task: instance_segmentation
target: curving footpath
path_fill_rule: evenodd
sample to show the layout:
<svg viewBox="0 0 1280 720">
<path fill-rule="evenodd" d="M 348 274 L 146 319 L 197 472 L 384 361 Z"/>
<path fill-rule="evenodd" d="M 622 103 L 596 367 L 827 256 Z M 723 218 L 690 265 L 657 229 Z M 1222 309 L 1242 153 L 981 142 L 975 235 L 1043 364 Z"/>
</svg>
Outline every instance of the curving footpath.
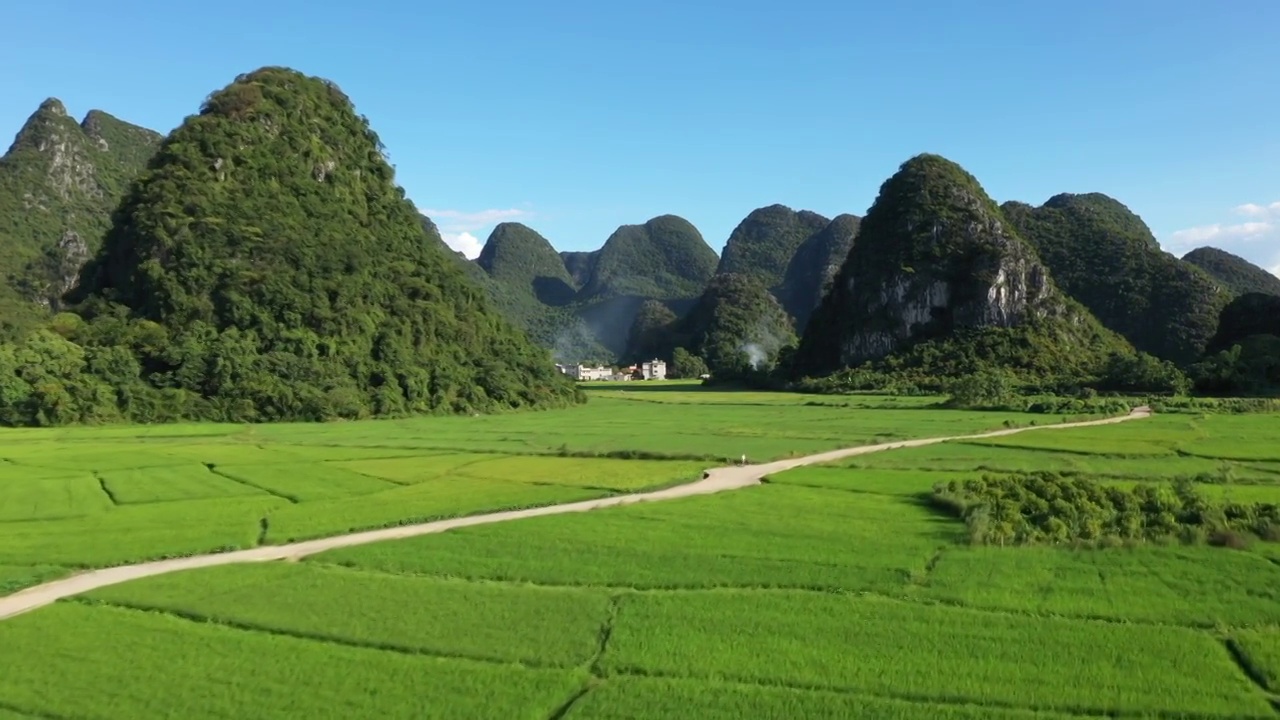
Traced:
<svg viewBox="0 0 1280 720">
<path fill-rule="evenodd" d="M 156 575 L 223 564 L 297 559 L 333 549 L 442 532 L 457 528 L 535 517 L 593 510 L 599 508 L 709 494 L 757 485 L 768 475 L 803 466 L 833 461 L 853 456 L 889 450 L 930 445 L 949 441 L 997 437 L 1031 431 L 1074 428 L 1111 424 L 1149 417 L 1152 413 L 1148 407 L 1138 407 L 1126 415 L 1091 421 L 1014 428 L 969 435 L 909 440 L 848 448 L 761 464 L 709 469 L 701 480 L 656 491 L 618 496 L 512 511 L 498 512 L 360 532 L 283 545 L 265 546 L 244 550 L 193 556 L 93 570 L 26 589 L 12 595 L 0 597 L 0 621 L 66 598 L 107 586 Z"/>
</svg>

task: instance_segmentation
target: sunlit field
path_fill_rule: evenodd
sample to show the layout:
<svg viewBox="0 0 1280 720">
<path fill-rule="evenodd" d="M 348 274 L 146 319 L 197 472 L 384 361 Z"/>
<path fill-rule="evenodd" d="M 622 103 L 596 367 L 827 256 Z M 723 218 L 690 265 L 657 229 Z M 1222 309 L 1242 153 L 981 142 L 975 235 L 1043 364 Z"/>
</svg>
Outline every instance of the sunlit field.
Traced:
<svg viewBox="0 0 1280 720">
<path fill-rule="evenodd" d="M 233 565 L 167 574 L 97 590 L 0 623 L 0 717 L 597 718 L 1275 718 L 1280 681 L 1280 552 L 1261 539 L 1239 549 L 1165 541 L 1102 546 L 970 546 L 963 522 L 928 501 L 938 482 L 1048 470 L 1122 487 L 1187 480 L 1216 501 L 1280 502 L 1280 416 L 1186 414 L 881 452 L 775 474 L 762 485 L 720 494 L 513 521 L 320 553 L 297 562 Z M 965 434 L 1062 418 L 932 409 L 937 398 L 829 397 L 708 391 L 675 385 L 595 387 L 585 408 L 534 414 L 315 425 L 166 427 L 15 431 L 4 441 L 0 483 L 0 593 L 86 567 L 329 535 L 372 527 L 639 491 L 697 479 L 703 469 L 746 454 L 754 462 L 894 439 Z"/>
</svg>

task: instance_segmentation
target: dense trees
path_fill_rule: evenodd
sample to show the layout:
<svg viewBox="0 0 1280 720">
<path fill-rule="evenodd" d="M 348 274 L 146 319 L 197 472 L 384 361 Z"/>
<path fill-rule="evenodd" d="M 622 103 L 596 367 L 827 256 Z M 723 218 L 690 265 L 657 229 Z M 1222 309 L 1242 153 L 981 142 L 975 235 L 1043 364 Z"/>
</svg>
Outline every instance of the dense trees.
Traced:
<svg viewBox="0 0 1280 720">
<path fill-rule="evenodd" d="M 1006 203 L 1002 209 L 1021 235 L 1032 244 L 1060 287 L 1090 310 L 1104 326 L 1121 334 L 1139 350 L 1185 366 L 1199 358 L 1214 328 L 1225 299 L 1207 274 L 1163 251 L 1143 221 L 1122 204 L 1102 194 L 1058 194 L 1036 209 L 1021 203 Z"/>
<path fill-rule="evenodd" d="M 881 188 L 836 279 L 806 329 L 794 359 L 793 376 L 829 375 L 860 367 L 877 372 L 915 371 L 921 378 L 954 377 L 992 365 L 1010 368 L 1025 376 L 1044 377 L 1097 373 L 1110 353 L 1128 349 L 1123 341 L 1102 329 L 1089 313 L 1058 291 L 1048 273 L 973 177 L 954 163 L 932 154 L 909 159 Z"/>
<path fill-rule="evenodd" d="M 65 338 L 40 332 L 6 352 L 20 382 L 6 387 L 5 410 L 12 422 L 61 422 L 108 417 L 113 394 L 116 414 L 143 421 L 187 417 L 242 421 L 344 417 L 555 406 L 575 401 L 576 391 L 554 368 L 547 353 L 533 346 L 494 311 L 481 290 L 466 279 L 395 183 L 377 137 L 336 85 L 282 68 L 266 68 L 243 76 L 214 95 L 164 141 L 145 175 L 130 189 L 97 256 L 86 267 L 72 296 L 85 323 L 65 322 Z"/>
<path fill-rule="evenodd" d="M 796 211 L 780 203 L 751 211 L 733 231 L 727 241 L 717 269 L 717 274 L 737 274 L 753 276 L 766 287 L 771 288 L 781 283 L 788 264 L 801 244 L 827 226 L 830 220 L 818 214 L 805 210 Z"/>
<path fill-rule="evenodd" d="M 1086 478 L 1043 472 L 1022 475 L 994 476 L 936 484 L 931 497 L 935 503 L 965 519 L 971 543 L 1000 545 L 1019 544 L 1101 543 L 1111 541 L 1146 541 L 1179 538 L 1192 541 L 1206 540 L 1224 544 L 1244 543 L 1249 535 L 1280 541 L 1280 504 L 1212 503 L 1199 493 L 1189 478 L 1173 483 L 1140 483 L 1130 487 L 1102 484 Z"/>
<path fill-rule="evenodd" d="M 1182 257 L 1183 261 L 1199 267 L 1220 284 L 1225 291 L 1234 296 L 1250 293 L 1263 293 L 1273 295 L 1280 295 L 1280 278 L 1238 256 L 1213 247 L 1201 247 L 1191 251 Z"/>
</svg>

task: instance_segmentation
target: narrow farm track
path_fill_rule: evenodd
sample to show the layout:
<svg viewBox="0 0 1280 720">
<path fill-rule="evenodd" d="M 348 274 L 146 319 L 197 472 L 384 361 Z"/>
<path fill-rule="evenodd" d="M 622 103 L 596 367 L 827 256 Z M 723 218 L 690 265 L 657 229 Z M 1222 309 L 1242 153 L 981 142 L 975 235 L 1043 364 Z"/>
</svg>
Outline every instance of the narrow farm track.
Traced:
<svg viewBox="0 0 1280 720">
<path fill-rule="evenodd" d="M 1126 415 L 1090 421 L 1014 428 L 969 435 L 916 439 L 853 447 L 755 465 L 722 467 L 706 471 L 701 480 L 660 490 L 512 511 L 497 512 L 353 533 L 289 544 L 262 546 L 244 550 L 207 554 L 98 569 L 38 585 L 0 599 L 0 620 L 7 619 L 63 599 L 104 587 L 156 575 L 225 564 L 296 559 L 339 548 L 443 532 L 453 529 L 542 516 L 588 511 L 600 508 L 710 494 L 758 485 L 765 476 L 804 466 L 829 462 L 863 454 L 943 443 L 949 441 L 997 437 L 1033 431 L 1076 428 L 1112 424 L 1150 417 L 1151 410 L 1140 406 Z"/>
</svg>

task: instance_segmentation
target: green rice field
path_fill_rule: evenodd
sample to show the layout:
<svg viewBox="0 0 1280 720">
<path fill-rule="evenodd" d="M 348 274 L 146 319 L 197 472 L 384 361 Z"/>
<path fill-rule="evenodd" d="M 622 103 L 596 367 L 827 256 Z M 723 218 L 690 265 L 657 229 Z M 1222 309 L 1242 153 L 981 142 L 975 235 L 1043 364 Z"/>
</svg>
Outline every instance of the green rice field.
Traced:
<svg viewBox="0 0 1280 720">
<path fill-rule="evenodd" d="M 1280 416 L 1169 414 L 1115 425 L 1037 432 L 882 452 L 774 474 L 763 485 L 712 495 L 517 520 L 323 552 L 298 561 L 225 565 L 162 575 L 94 590 L 0 623 L 0 718 L 695 718 L 1280 718 L 1280 544 L 1260 540 L 1240 549 L 1157 541 L 1102 548 L 967 546 L 964 523 L 926 500 L 936 482 L 1051 469 L 1121 486 L 1190 478 L 1213 499 L 1280 503 Z M 762 461 L 896 439 L 963 434 L 1064 418 L 931 409 L 937 398 L 829 397 L 712 391 L 674 384 L 597 388 L 584 408 L 530 414 L 307 425 L 76 428 L 0 432 L 0 595 L 86 568 L 326 536 L 354 530 L 634 492 L 686 482 L 740 454 Z"/>
</svg>

